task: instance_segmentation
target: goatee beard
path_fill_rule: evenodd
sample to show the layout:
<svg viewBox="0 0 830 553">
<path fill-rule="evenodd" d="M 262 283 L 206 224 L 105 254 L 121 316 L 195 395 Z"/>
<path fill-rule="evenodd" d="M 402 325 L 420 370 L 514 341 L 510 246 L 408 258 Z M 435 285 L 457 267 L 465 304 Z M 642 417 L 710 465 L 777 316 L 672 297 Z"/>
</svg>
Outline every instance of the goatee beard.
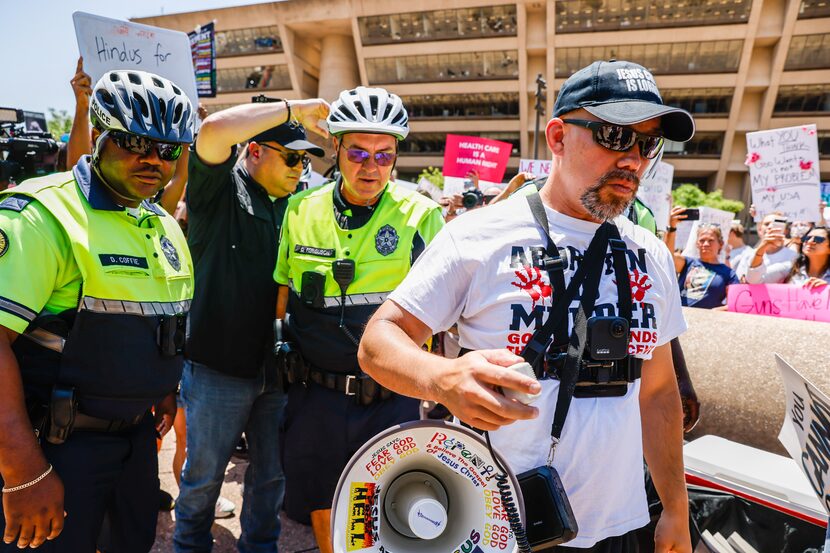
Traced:
<svg viewBox="0 0 830 553">
<path fill-rule="evenodd" d="M 633 183 L 637 189 L 641 180 L 634 172 L 616 169 L 607 173 L 600 178 L 597 183 L 589 188 L 581 195 L 580 199 L 583 206 L 593 218 L 602 221 L 614 219 L 625 211 L 632 202 L 634 198 L 627 200 L 613 196 L 607 200 L 603 200 L 600 196 L 600 192 L 603 187 L 609 185 L 610 181 L 625 181 Z"/>
</svg>

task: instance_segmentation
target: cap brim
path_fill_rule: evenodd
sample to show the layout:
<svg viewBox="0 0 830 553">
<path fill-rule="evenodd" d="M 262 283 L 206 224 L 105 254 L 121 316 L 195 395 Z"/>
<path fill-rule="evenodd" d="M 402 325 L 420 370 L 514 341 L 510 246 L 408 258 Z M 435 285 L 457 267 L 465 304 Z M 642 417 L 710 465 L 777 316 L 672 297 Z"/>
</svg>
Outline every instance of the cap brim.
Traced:
<svg viewBox="0 0 830 553">
<path fill-rule="evenodd" d="M 607 122 L 622 125 L 632 125 L 655 118 L 660 117 L 663 136 L 669 140 L 677 142 L 686 142 L 694 136 L 695 126 L 692 115 L 683 109 L 646 102 L 636 101 L 623 101 L 581 107 L 593 115 Z"/>
<path fill-rule="evenodd" d="M 282 144 L 283 147 L 287 149 L 296 151 L 303 150 L 317 157 L 323 157 L 325 153 L 323 149 L 308 141 L 304 140 L 295 140 L 291 142 L 286 144 Z"/>
</svg>

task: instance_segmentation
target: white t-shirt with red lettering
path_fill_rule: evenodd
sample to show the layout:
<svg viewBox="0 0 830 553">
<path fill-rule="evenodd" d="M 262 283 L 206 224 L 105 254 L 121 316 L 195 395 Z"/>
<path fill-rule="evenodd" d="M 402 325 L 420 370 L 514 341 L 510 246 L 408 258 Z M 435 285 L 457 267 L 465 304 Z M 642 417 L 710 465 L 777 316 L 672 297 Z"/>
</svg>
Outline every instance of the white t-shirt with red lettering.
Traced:
<svg viewBox="0 0 830 553">
<path fill-rule="evenodd" d="M 546 240 L 524 197 L 514 197 L 504 202 L 465 214 L 448 224 L 431 243 L 390 298 L 437 333 L 457 323 L 461 346 L 470 349 L 507 348 L 518 353 L 539 324 L 547 319 L 553 296 L 546 270 L 538 268 Z M 554 461 L 570 499 L 579 527 L 578 536 L 566 545 L 585 549 L 608 537 L 623 534 L 649 523 L 644 484 L 638 381 L 629 385 L 627 395 L 611 398 L 573 398 Z M 686 330 L 672 258 L 666 246 L 650 233 L 621 216 L 615 222 L 626 245 L 633 304 L 629 353 L 648 360 L 653 349 L 670 341 Z M 550 442 L 550 432 L 558 391 L 558 380 L 543 380 L 541 397 L 533 404 L 539 408 L 539 417 L 531 421 L 518 421 L 491 434 L 493 445 L 506 459 L 516 474 L 545 464 Z M 550 234 L 567 262 L 564 280 L 568 283 L 599 225 L 564 215 L 546 207 Z M 617 315 L 617 288 L 609 249 L 594 314 L 606 316 Z M 571 325 L 579 299 L 571 303 Z"/>
</svg>

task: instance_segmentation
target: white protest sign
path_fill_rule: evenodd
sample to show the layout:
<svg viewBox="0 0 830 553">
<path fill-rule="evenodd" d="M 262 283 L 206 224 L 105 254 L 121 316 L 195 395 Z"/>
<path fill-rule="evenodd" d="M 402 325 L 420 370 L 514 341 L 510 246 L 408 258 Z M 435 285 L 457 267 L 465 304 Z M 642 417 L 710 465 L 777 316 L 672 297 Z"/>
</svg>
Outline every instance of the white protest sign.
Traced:
<svg viewBox="0 0 830 553">
<path fill-rule="evenodd" d="M 819 221 L 820 183 L 817 131 L 815 124 L 748 133 L 746 134 L 748 153 L 745 163 L 749 167 L 752 198 L 756 211 L 756 221 L 760 221 L 767 214 L 774 211 L 782 211 L 790 221 L 803 220 L 815 222 Z"/>
<path fill-rule="evenodd" d="M 90 76 L 94 85 L 106 71 L 131 69 L 146 71 L 169 79 L 184 91 L 191 101 L 195 110 L 199 102 L 189 37 L 187 33 L 120 20 L 112 19 L 78 11 L 72 14 L 80 53 L 84 61 L 84 69 Z"/>
<path fill-rule="evenodd" d="M 532 174 L 536 177 L 548 176 L 550 173 L 552 160 L 543 160 L 527 159 L 521 158 L 519 165 L 519 172 L 528 172 Z"/>
<path fill-rule="evenodd" d="M 830 511 L 830 398 L 821 392 L 788 363 L 776 354 L 776 361 L 783 380 L 786 397 L 786 408 L 784 422 L 778 438 L 791 457 L 802 470 L 826 511 Z"/>
<path fill-rule="evenodd" d="M 418 182 L 417 185 L 418 190 L 423 190 L 430 194 L 431 198 L 436 202 L 440 200 L 443 195 L 443 191 L 425 177 L 421 177 Z"/>
<path fill-rule="evenodd" d="M 665 231 L 668 225 L 672 199 L 671 195 L 674 167 L 670 164 L 663 162 L 658 162 L 654 170 L 648 178 L 643 178 L 640 183 L 637 196 L 643 203 L 651 209 L 654 214 L 655 219 L 658 230 Z"/>
<path fill-rule="evenodd" d="M 718 257 L 721 263 L 725 262 L 726 256 L 726 245 L 731 227 L 731 223 L 735 216 L 732 212 L 725 211 L 710 207 L 699 207 L 700 219 L 695 221 L 682 221 L 678 226 L 678 234 L 682 229 L 686 238 L 686 244 L 682 255 L 689 257 L 699 257 L 699 253 L 696 242 L 698 229 L 701 224 L 717 225 L 720 229 L 724 240 L 724 244 Z M 682 244 L 678 240 L 675 244 Z M 677 240 L 681 237 L 678 235 Z"/>
</svg>

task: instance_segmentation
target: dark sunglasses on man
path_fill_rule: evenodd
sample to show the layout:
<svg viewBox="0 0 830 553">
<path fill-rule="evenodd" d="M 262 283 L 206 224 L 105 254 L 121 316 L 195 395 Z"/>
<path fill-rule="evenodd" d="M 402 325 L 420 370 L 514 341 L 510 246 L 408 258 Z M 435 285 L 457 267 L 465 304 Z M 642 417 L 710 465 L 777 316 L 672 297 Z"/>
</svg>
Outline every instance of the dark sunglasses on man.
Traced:
<svg viewBox="0 0 830 553">
<path fill-rule="evenodd" d="M 261 146 L 276 151 L 283 159 L 287 167 L 293 167 L 302 162 L 304 168 L 311 162 L 305 153 L 289 152 L 285 152 L 275 147 L 262 143 L 257 143 Z"/>
<path fill-rule="evenodd" d="M 175 161 L 180 157 L 184 149 L 184 145 L 177 143 L 170 143 L 157 141 L 141 136 L 121 131 L 109 131 L 108 135 L 119 148 L 141 156 L 147 156 L 154 148 L 162 161 Z"/>
<path fill-rule="evenodd" d="M 596 143 L 612 151 L 627 152 L 638 143 L 640 144 L 640 152 L 646 159 L 653 159 L 658 155 L 664 142 L 664 137 L 636 132 L 629 127 L 603 122 L 574 119 L 562 119 L 566 123 L 580 126 L 592 130 L 593 138 Z"/>
</svg>

